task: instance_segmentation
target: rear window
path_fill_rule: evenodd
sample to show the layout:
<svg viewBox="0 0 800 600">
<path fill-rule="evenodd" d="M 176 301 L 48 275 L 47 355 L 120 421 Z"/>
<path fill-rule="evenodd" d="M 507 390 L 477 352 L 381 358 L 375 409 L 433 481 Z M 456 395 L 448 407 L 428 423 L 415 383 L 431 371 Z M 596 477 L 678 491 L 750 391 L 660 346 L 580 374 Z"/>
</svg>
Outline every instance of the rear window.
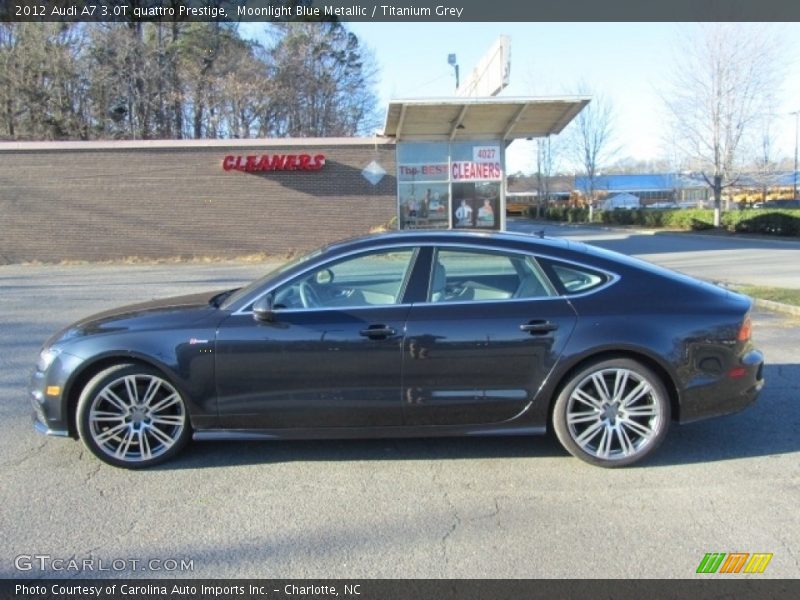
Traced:
<svg viewBox="0 0 800 600">
<path fill-rule="evenodd" d="M 609 280 L 609 276 L 604 273 L 581 266 L 554 262 L 549 265 L 555 277 L 561 285 L 567 294 L 575 294 L 587 292 L 597 288 L 603 285 Z"/>
</svg>

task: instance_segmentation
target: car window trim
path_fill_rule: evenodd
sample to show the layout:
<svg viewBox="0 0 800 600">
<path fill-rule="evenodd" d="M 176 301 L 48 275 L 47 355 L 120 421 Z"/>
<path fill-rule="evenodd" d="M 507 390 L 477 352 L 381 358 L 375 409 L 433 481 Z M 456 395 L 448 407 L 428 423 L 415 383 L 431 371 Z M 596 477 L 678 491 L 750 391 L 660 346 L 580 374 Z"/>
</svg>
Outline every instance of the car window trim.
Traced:
<svg viewBox="0 0 800 600">
<path fill-rule="evenodd" d="M 609 278 L 605 284 L 578 294 L 562 294 L 554 296 L 538 298 L 524 298 L 499 300 L 503 302 L 554 300 L 559 298 L 568 300 L 585 297 L 599 292 L 617 283 L 621 278 L 617 273 L 580 262 L 532 250 L 528 251 L 514 247 L 509 248 L 502 246 L 498 248 L 489 248 L 520 254 L 531 257 L 538 263 L 557 293 L 564 286 L 557 286 L 542 261 L 561 262 L 605 274 Z M 379 245 L 356 249 L 339 254 L 331 260 L 335 260 L 375 250 L 412 248 L 417 250 L 428 247 L 435 249 L 440 246 L 480 250 L 486 250 L 488 246 L 476 243 L 430 241 L 420 242 L 402 242 L 394 241 Z M 242 307 L 232 312 L 230 316 L 252 315 L 252 306 L 257 300 L 273 291 L 291 278 L 303 275 L 328 263 L 317 263 L 283 278 L 250 299 L 243 300 Z M 478 304 L 484 302 L 475 300 L 446 303 L 418 302 L 387 305 L 369 305 L 353 307 L 346 307 L 348 310 L 360 308 L 375 308 L 395 306 L 426 305 L 434 305 L 441 306 L 461 304 Z M 428 276 L 428 288 L 431 284 L 431 271 Z M 345 307 L 337 307 L 325 310 L 341 310 Z M 430 268 L 433 269 L 434 262 L 431 258 Z M 414 260 L 422 253 L 417 251 Z M 414 272 L 414 267 L 409 272 Z"/>
<path fill-rule="evenodd" d="M 599 268 L 584 264 L 553 257 L 543 257 L 544 261 L 541 265 L 541 267 L 557 290 L 563 290 L 562 296 L 566 298 L 581 298 L 603 290 L 617 282 L 621 278 L 618 274 Z M 587 290 L 575 293 L 570 293 L 561 280 L 555 272 L 553 263 L 561 264 L 568 267 L 572 266 L 584 269 L 590 272 L 601 274 L 606 276 L 607 280 L 601 284 L 593 287 Z"/>
<path fill-rule="evenodd" d="M 569 297 L 561 295 L 555 295 L 555 296 L 520 298 L 493 299 L 479 300 L 463 300 L 448 302 L 422 302 L 412 303 L 416 307 L 422 306 L 429 307 L 441 307 L 463 305 L 485 305 L 493 303 L 500 303 L 505 304 L 512 303 L 533 302 L 552 301 L 556 300 L 561 301 L 569 300 Z"/>
</svg>

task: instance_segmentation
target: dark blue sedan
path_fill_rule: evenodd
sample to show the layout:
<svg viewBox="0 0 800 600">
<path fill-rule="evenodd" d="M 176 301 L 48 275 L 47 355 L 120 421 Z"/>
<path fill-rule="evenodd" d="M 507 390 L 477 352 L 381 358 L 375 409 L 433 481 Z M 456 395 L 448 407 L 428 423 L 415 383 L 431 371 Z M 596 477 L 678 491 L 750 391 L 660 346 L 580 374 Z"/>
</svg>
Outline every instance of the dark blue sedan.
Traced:
<svg viewBox="0 0 800 600">
<path fill-rule="evenodd" d="M 686 422 L 734 412 L 753 402 L 763 385 L 763 356 L 751 345 L 750 298 L 631 258 L 581 244 L 514 234 L 418 231 L 371 236 L 333 244 L 292 261 L 244 288 L 151 302 L 110 311 L 73 324 L 46 342 L 31 382 L 35 427 L 44 433 L 79 438 L 101 460 L 120 467 L 143 468 L 172 458 L 193 439 L 283 439 L 540 434 L 551 428 L 568 452 L 587 462 L 604 467 L 626 466 L 650 455 L 664 439 L 671 421 Z"/>
</svg>

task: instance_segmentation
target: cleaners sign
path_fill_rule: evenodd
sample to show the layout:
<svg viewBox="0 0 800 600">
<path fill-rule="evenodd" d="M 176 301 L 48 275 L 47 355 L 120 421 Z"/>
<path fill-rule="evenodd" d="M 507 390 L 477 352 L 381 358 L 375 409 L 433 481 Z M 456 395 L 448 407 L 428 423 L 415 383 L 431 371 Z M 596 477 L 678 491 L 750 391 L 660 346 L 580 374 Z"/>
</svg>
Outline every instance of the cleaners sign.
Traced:
<svg viewBox="0 0 800 600">
<path fill-rule="evenodd" d="M 492 180 L 500 180 L 502 177 L 502 172 L 500 160 L 500 146 L 477 146 L 473 147 L 473 161 L 454 161 L 451 165 L 451 177 L 453 181 Z"/>
<path fill-rule="evenodd" d="M 451 177 L 453 181 L 495 180 L 500 180 L 502 177 L 502 169 L 499 161 L 494 162 L 456 161 L 451 163 Z"/>
<path fill-rule="evenodd" d="M 241 156 L 229 155 L 224 157 L 222 166 L 225 171 L 237 170 L 247 172 L 286 171 L 315 171 L 320 170 L 325 166 L 326 158 L 323 154 L 312 155 L 306 154 L 272 154 L 259 155 Z"/>
</svg>

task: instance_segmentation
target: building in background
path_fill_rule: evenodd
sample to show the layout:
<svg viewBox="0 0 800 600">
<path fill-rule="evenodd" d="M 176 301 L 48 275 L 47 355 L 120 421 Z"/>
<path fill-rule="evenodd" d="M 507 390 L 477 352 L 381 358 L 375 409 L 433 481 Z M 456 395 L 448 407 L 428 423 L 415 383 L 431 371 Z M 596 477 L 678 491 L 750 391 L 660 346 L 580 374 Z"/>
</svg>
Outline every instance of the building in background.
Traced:
<svg viewBox="0 0 800 600">
<path fill-rule="evenodd" d="M 670 206 L 691 207 L 703 207 L 709 198 L 709 186 L 702 179 L 676 174 L 635 174 L 601 175 L 594 178 L 594 191 L 598 202 L 601 203 L 608 198 L 621 194 L 629 194 L 638 198 L 642 207 L 654 207 L 665 208 Z M 584 199 L 590 186 L 587 177 L 579 176 L 575 178 L 575 192 Z"/>
<path fill-rule="evenodd" d="M 395 145 L 392 139 L 325 138 L 319 139 L 0 143 L 0 212 L 4 229 L 0 241 L 0 262 L 84 260 L 117 260 L 133 257 L 150 259 L 169 257 L 235 257 L 261 253 L 282 255 L 307 249 L 345 237 L 363 234 L 376 226 L 389 223 L 396 213 Z"/>
<path fill-rule="evenodd" d="M 409 100 L 390 103 L 384 135 L 367 138 L 313 138 L 234 140 L 187 140 L 74 142 L 0 142 L 0 209 L 4 229 L 0 241 L 0 263 L 35 261 L 149 259 L 169 257 L 236 257 L 253 254 L 284 254 L 304 251 L 328 242 L 369 232 L 376 228 L 451 228 L 502 229 L 505 224 L 505 147 L 515 139 L 556 134 L 586 105 L 588 98 L 461 98 L 444 100 Z"/>
</svg>

